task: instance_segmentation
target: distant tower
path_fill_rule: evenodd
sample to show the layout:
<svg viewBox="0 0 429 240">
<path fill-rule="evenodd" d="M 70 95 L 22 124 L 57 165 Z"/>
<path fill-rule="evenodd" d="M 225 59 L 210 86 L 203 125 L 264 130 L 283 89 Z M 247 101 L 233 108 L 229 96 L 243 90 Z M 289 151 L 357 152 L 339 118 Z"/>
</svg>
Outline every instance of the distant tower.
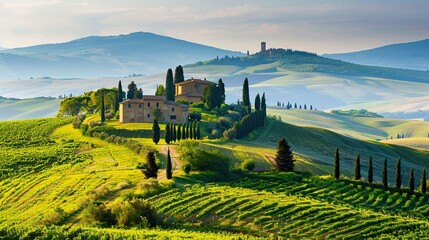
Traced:
<svg viewBox="0 0 429 240">
<path fill-rule="evenodd" d="M 261 42 L 261 52 L 267 51 L 266 50 L 266 42 Z"/>
</svg>

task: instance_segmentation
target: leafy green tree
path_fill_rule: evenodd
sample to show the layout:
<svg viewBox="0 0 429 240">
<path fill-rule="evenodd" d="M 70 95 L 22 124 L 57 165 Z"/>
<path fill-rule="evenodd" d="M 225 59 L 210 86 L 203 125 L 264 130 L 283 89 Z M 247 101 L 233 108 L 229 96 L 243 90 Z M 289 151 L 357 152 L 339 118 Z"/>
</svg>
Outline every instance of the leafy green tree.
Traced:
<svg viewBox="0 0 429 240">
<path fill-rule="evenodd" d="M 160 140 L 160 128 L 158 124 L 158 120 L 156 119 L 155 118 L 153 122 L 152 133 L 152 138 L 153 142 L 157 145 Z"/>
<path fill-rule="evenodd" d="M 383 186 L 386 190 L 388 187 L 388 178 L 387 173 L 388 175 L 387 170 L 387 159 L 384 159 L 383 175 L 382 178 L 383 176 L 382 180 Z"/>
<path fill-rule="evenodd" d="M 415 189 L 414 180 L 414 172 L 412 168 L 410 171 L 409 184 L 410 195 L 411 194 L 413 194 Z"/>
<path fill-rule="evenodd" d="M 339 179 L 340 175 L 340 165 L 339 150 L 337 147 L 336 150 L 334 160 L 334 177 L 337 179 Z"/>
<path fill-rule="evenodd" d="M 170 151 L 168 147 L 167 156 L 167 160 L 166 173 L 166 177 L 167 179 L 171 179 L 172 177 L 172 171 L 173 173 L 172 167 L 172 163 L 170 153 Z"/>
<path fill-rule="evenodd" d="M 155 153 L 153 151 L 149 151 L 147 154 L 147 165 L 146 169 L 142 170 L 143 174 L 144 174 L 146 179 L 151 178 L 157 178 L 158 167 L 156 163 Z"/>
<path fill-rule="evenodd" d="M 399 157 L 397 161 L 396 168 L 396 178 L 395 176 L 396 188 L 399 189 L 400 189 L 402 184 L 401 183 L 401 158 Z"/>
<path fill-rule="evenodd" d="M 426 171 L 424 167 L 422 174 L 421 185 L 420 189 L 421 187 L 421 192 L 422 194 L 426 194 L 427 185 L 426 178 Z"/>
<path fill-rule="evenodd" d="M 128 86 L 127 97 L 127 99 L 133 99 L 137 98 L 138 94 L 138 91 L 137 86 L 133 80 Z"/>
<path fill-rule="evenodd" d="M 243 105 L 247 108 L 248 115 L 249 113 L 250 115 L 251 111 L 250 97 L 249 90 L 249 85 L 248 80 L 246 77 L 243 83 L 242 96 Z"/>
<path fill-rule="evenodd" d="M 101 112 L 100 110 L 101 118 L 101 122 L 105 122 L 105 102 L 104 93 L 101 93 Z"/>
<path fill-rule="evenodd" d="M 180 65 L 176 67 L 174 75 L 174 82 L 175 84 L 178 83 L 185 81 L 184 76 L 183 67 Z"/>
<path fill-rule="evenodd" d="M 354 174 L 354 179 L 356 180 L 360 180 L 361 178 L 360 160 L 360 155 L 359 153 L 356 157 L 355 161 Z"/>
<path fill-rule="evenodd" d="M 261 106 L 260 97 L 259 93 L 258 93 L 255 98 L 255 108 L 256 112 L 258 110 L 260 110 Z"/>
<path fill-rule="evenodd" d="M 295 160 L 294 160 L 292 151 L 285 138 L 282 138 L 278 143 L 277 151 L 275 159 L 276 167 L 278 171 L 293 171 L 294 169 L 294 164 Z"/>
<path fill-rule="evenodd" d="M 173 74 L 171 69 L 168 69 L 166 77 L 165 91 L 166 93 L 166 99 L 171 101 L 175 101 L 175 86 L 173 82 Z"/>
<path fill-rule="evenodd" d="M 160 84 L 158 86 L 157 84 L 155 95 L 158 96 L 164 96 L 165 94 L 165 90 L 164 85 Z"/>
<path fill-rule="evenodd" d="M 373 181 L 373 162 L 372 157 L 369 158 L 368 169 L 368 181 L 371 185 Z"/>
<path fill-rule="evenodd" d="M 180 142 L 182 136 L 181 127 L 181 126 L 180 123 L 177 127 L 177 138 L 176 136 L 177 140 L 178 141 Z"/>
<path fill-rule="evenodd" d="M 134 98 L 138 99 L 142 99 L 143 97 L 143 91 L 140 87 L 139 89 L 136 93 L 136 97 Z"/>
<path fill-rule="evenodd" d="M 165 127 L 165 141 L 168 145 L 171 141 L 171 132 L 170 123 L 167 123 Z"/>
</svg>

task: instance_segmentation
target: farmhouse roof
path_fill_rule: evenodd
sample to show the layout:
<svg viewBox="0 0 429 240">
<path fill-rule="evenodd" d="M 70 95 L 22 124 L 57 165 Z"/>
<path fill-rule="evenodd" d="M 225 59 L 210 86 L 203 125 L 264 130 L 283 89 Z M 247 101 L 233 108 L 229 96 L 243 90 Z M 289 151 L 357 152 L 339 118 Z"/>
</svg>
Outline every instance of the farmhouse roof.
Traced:
<svg viewBox="0 0 429 240">
<path fill-rule="evenodd" d="M 192 79 L 189 79 L 185 81 L 178 83 L 174 84 L 177 85 L 183 85 L 191 83 L 195 83 L 208 84 L 214 84 L 213 82 L 209 81 L 204 79 L 204 80 L 199 79 L 195 79 L 191 78 Z"/>
</svg>

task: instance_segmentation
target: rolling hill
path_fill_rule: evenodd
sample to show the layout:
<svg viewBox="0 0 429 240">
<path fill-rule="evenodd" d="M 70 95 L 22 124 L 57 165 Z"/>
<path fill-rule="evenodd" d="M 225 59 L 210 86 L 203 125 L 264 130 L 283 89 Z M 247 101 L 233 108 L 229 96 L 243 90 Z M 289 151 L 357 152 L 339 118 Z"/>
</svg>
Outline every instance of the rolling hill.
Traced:
<svg viewBox="0 0 429 240">
<path fill-rule="evenodd" d="M 23 79 L 43 77 L 62 78 L 92 78 L 122 76 L 137 74 L 149 75 L 161 72 L 181 64 L 192 63 L 203 60 L 212 59 L 218 56 L 242 56 L 242 53 L 229 51 L 146 32 L 137 32 L 126 35 L 112 36 L 93 36 L 79 39 L 64 43 L 39 45 L 21 48 L 8 49 L 0 53 L 0 79 Z"/>
<path fill-rule="evenodd" d="M 26 119 L 48 117 L 52 117 L 57 114 L 60 101 L 59 99 L 51 98 L 46 98 L 42 97 L 38 98 L 20 99 L 16 99 L 4 98 L 0 97 L 0 121 L 9 120 Z"/>
<path fill-rule="evenodd" d="M 429 39 L 419 41 L 406 43 L 402 43 L 389 45 L 367 50 L 348 53 L 326 54 L 324 56 L 329 58 L 341 60 L 354 63 L 367 65 L 388 67 L 421 70 L 429 70 Z"/>
</svg>

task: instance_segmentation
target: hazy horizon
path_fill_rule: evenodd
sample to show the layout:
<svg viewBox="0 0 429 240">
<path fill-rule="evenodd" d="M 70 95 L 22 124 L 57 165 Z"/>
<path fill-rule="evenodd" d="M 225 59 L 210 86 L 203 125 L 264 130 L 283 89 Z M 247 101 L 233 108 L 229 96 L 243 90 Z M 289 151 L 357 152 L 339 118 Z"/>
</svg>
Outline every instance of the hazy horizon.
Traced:
<svg viewBox="0 0 429 240">
<path fill-rule="evenodd" d="M 13 48 L 43 44 L 64 42 L 88 36 L 102 36 L 126 34 L 140 31 L 153 33 L 229 50 L 255 52 L 259 50 L 259 43 L 266 40 L 268 47 L 300 49 L 320 54 L 357 51 L 395 43 L 418 41 L 429 37 L 429 29 L 425 26 L 429 19 L 426 11 L 429 7 L 429 2 L 420 0 L 411 3 L 396 0 L 392 1 L 387 0 L 350 2 L 335 0 L 321 2 L 313 0 L 267 1 L 263 3 L 256 1 L 231 1 L 203 2 L 192 0 L 169 2 L 127 0 L 119 2 L 111 0 L 105 1 L 96 0 L 88 1 L 45 0 L 29 2 L 24 0 L 14 1 L 0 0 L 0 28 L 2 32 L 0 39 L 0 47 Z"/>
</svg>

